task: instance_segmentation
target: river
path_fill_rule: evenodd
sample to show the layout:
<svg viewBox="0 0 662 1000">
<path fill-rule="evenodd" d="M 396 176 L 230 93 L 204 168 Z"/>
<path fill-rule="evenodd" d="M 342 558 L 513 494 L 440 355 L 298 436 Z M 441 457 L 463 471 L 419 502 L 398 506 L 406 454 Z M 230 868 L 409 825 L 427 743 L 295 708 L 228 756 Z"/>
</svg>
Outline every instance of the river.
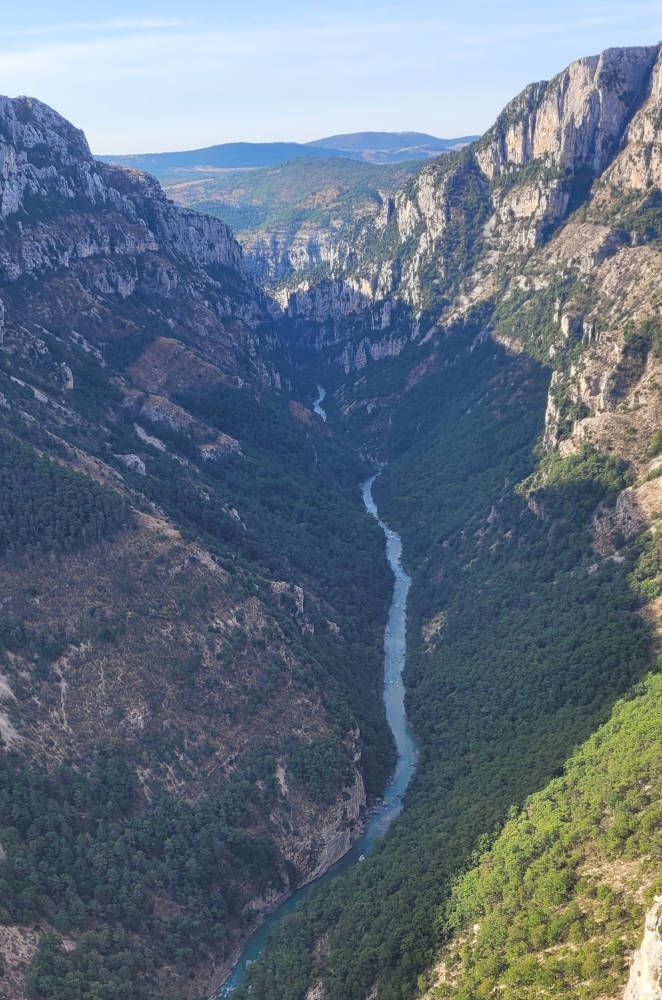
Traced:
<svg viewBox="0 0 662 1000">
<path fill-rule="evenodd" d="M 402 673 L 405 656 L 406 600 L 411 581 L 401 566 L 402 543 L 399 535 L 381 520 L 372 493 L 372 487 L 379 471 L 361 485 L 362 496 L 367 512 L 377 520 L 385 535 L 387 559 L 394 575 L 394 588 L 384 637 L 384 683 L 383 694 L 387 720 L 394 734 L 398 755 L 395 771 L 376 810 L 371 815 L 360 837 L 346 854 L 321 877 L 297 890 L 273 912 L 249 939 L 235 967 L 218 995 L 217 1000 L 224 1000 L 240 985 L 248 965 L 259 957 L 274 925 L 295 908 L 314 886 L 330 881 L 348 870 L 370 852 L 378 838 L 384 835 L 390 825 L 402 810 L 402 799 L 416 765 L 418 749 L 405 715 Z M 315 404 L 315 412 L 324 397 L 323 392 Z M 321 416 L 326 419 L 323 410 Z"/>
<path fill-rule="evenodd" d="M 327 418 L 326 412 L 321 405 L 326 395 L 326 390 L 321 385 L 317 385 L 317 396 L 313 403 L 313 409 L 316 414 L 320 416 L 322 420 L 326 422 Z"/>
</svg>

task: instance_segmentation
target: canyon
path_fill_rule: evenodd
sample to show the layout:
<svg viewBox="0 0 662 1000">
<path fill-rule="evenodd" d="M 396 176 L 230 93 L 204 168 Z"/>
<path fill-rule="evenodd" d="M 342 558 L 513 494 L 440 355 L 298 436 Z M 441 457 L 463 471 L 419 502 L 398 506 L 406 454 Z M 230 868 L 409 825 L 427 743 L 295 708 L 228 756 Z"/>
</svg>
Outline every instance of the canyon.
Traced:
<svg viewBox="0 0 662 1000">
<path fill-rule="evenodd" d="M 0 411 L 4 468 L 30 470 L 23 479 L 6 473 L 2 506 L 1 817 L 0 996 L 54 999 L 74 981 L 81 997 L 201 997 L 219 988 L 251 930 L 279 900 L 333 865 L 359 835 L 396 762 L 381 695 L 381 646 L 391 586 L 379 526 L 364 513 L 358 486 L 378 460 L 384 466 L 374 491 L 381 515 L 402 537 L 405 569 L 412 579 L 404 677 L 407 714 L 422 753 L 401 812 L 372 856 L 317 892 L 283 925 L 235 995 L 260 1000 L 402 1000 L 438 998 L 655 995 L 661 782 L 658 652 L 662 570 L 659 535 L 662 500 L 661 136 L 662 56 L 654 47 L 606 50 L 522 91 L 478 141 L 433 159 L 319 232 L 309 217 L 291 239 L 240 245 L 220 218 L 174 205 L 150 175 L 94 160 L 82 133 L 36 99 L 0 100 Z M 39 820 L 67 817 L 53 838 Z"/>
</svg>

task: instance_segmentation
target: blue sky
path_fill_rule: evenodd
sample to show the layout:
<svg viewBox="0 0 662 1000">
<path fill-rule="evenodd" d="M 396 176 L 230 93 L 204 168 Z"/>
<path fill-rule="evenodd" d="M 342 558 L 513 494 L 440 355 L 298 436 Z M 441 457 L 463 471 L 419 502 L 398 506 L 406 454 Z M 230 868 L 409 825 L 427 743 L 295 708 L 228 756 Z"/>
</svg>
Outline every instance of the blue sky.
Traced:
<svg viewBox="0 0 662 1000">
<path fill-rule="evenodd" d="M 337 0 L 333 3 L 276 0 L 226 3 L 201 0 L 148 2 L 116 0 L 102 8 L 80 1 L 27 0 L 5 5 L 0 48 L 0 94 L 37 96 L 84 129 L 95 153 L 119 153 L 182 149 L 235 140 L 308 140 L 337 132 L 363 130 L 421 130 L 445 137 L 484 131 L 507 101 L 531 80 L 550 78 L 571 61 L 611 46 L 653 44 L 662 38 L 662 0 L 631 2 L 486 2 L 433 0 Z"/>
</svg>

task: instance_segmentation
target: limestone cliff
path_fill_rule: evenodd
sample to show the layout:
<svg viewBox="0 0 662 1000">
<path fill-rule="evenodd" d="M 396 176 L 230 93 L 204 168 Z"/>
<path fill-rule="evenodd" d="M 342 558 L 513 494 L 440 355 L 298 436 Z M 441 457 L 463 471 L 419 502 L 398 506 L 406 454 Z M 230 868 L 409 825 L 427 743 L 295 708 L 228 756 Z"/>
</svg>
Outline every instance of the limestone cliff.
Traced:
<svg viewBox="0 0 662 1000">
<path fill-rule="evenodd" d="M 479 142 L 476 157 L 481 170 L 490 179 L 517 168 L 523 168 L 536 159 L 544 159 L 565 171 L 575 172 L 585 168 L 596 176 L 604 170 L 617 149 L 634 109 L 641 103 L 658 51 L 656 45 L 644 48 L 608 49 L 600 55 L 580 59 L 550 81 L 530 85 L 506 107 L 496 123 Z"/>
<path fill-rule="evenodd" d="M 611 259 L 627 244 L 642 243 L 640 236 L 611 225 L 581 229 L 568 246 L 578 208 L 605 203 L 601 188 L 641 190 L 649 183 L 655 191 L 659 138 L 655 110 L 659 88 L 659 49 L 655 47 L 608 50 L 601 55 L 577 61 L 551 81 L 530 85 L 507 107 L 484 137 L 466 150 L 428 164 L 384 205 L 382 211 L 343 231 L 327 255 L 330 273 L 317 282 L 309 277 L 278 295 L 286 315 L 301 326 L 301 318 L 341 321 L 387 306 L 390 315 L 399 315 L 397 305 L 410 310 L 409 336 L 454 325 L 480 308 L 549 288 L 551 279 L 538 272 L 554 254 L 555 277 L 569 267 L 582 275 Z M 571 326 L 575 337 L 581 313 L 575 308 L 571 315 L 557 317 L 559 332 L 567 341 Z M 589 316 L 584 333 L 596 338 Z"/>
<path fill-rule="evenodd" d="M 0 275 L 3 281 L 2 327 L 12 327 L 12 302 L 28 280 L 40 280 L 41 304 L 34 326 L 72 326 L 108 322 L 120 326 L 119 314 L 130 295 L 148 299 L 156 322 L 193 340 L 203 336 L 214 346 L 217 359 L 230 371 L 245 363 L 268 382 L 276 376 L 256 359 L 257 329 L 268 316 L 266 301 L 246 272 L 240 247 L 224 222 L 174 206 L 151 176 L 94 161 L 83 134 L 45 105 L 29 98 L 0 99 Z M 106 339 L 112 339 L 112 330 L 106 329 Z M 23 321 L 30 318 L 22 308 Z"/>
<path fill-rule="evenodd" d="M 662 898 L 656 897 L 651 907 L 646 914 L 644 937 L 640 947 L 635 954 L 632 964 L 629 981 L 622 1000 L 659 1000 L 662 996 L 662 985 L 660 978 L 662 971 L 662 940 L 659 929 Z"/>
<path fill-rule="evenodd" d="M 294 228 L 285 227 L 264 233 L 259 231 L 243 237 L 243 246 L 247 267 L 255 280 L 264 285 L 276 288 L 290 279 L 293 274 L 309 271 L 327 263 L 330 258 L 330 252 L 337 234 L 335 229 L 323 229 L 315 223 L 305 223 Z"/>
<path fill-rule="evenodd" d="M 86 209 L 93 216 L 85 220 L 88 226 L 75 241 L 73 231 L 59 233 L 51 226 L 51 242 L 45 246 L 38 238 L 41 219 L 34 219 L 34 236 L 24 233 L 19 246 L 3 246 L 3 275 L 10 280 L 37 271 L 41 273 L 98 253 L 129 254 L 161 249 L 198 268 L 226 267 L 241 268 L 241 251 L 224 224 L 176 208 L 166 199 L 157 182 L 147 174 L 111 167 L 93 159 L 83 134 L 46 105 L 28 98 L 0 98 L 0 215 L 5 225 L 11 217 L 31 214 L 37 200 L 43 202 L 44 214 L 54 217 L 61 208 Z M 111 244 L 107 217 L 93 215 L 95 209 L 112 209 L 124 218 L 128 228 L 124 231 L 114 230 Z"/>
</svg>

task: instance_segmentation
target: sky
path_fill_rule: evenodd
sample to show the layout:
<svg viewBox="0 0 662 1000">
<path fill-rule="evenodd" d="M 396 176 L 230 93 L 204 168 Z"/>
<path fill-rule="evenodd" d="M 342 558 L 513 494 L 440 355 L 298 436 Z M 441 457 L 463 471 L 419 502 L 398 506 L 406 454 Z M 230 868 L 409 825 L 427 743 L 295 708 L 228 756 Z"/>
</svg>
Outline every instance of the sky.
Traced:
<svg viewBox="0 0 662 1000">
<path fill-rule="evenodd" d="M 113 0 L 112 4 L 95 5 L 86 0 L 28 0 L 4 5 L 0 41 L 0 94 L 29 95 L 44 101 L 85 131 L 94 154 L 148 152 L 195 148 L 230 141 L 307 141 L 336 133 L 366 130 L 418 130 L 446 138 L 484 132 L 506 102 L 531 81 L 550 78 L 573 60 L 613 46 L 650 45 L 662 40 L 662 0 L 587 2 L 474 2 L 470 0 L 336 0 L 332 2 L 267 0 L 227 3 L 222 0 Z"/>
</svg>

